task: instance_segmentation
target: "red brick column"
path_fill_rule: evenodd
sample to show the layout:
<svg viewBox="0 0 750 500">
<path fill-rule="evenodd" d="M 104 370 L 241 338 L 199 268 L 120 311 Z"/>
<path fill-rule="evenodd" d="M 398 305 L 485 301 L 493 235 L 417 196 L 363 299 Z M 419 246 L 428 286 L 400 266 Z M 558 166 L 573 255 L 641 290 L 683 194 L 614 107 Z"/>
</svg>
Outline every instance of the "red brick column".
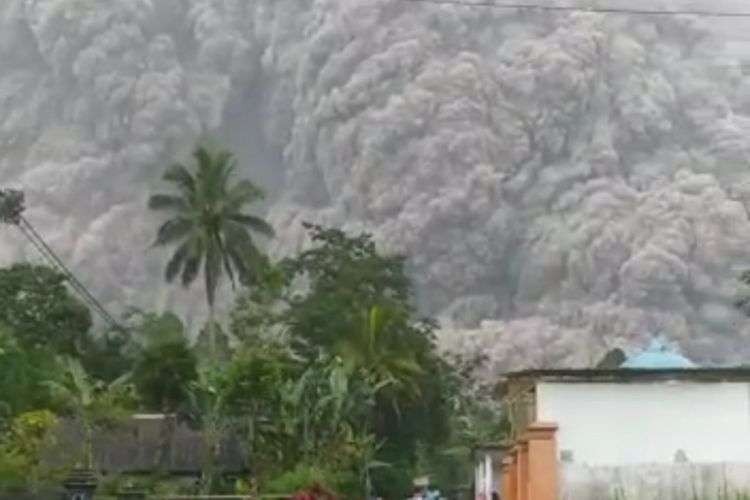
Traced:
<svg viewBox="0 0 750 500">
<path fill-rule="evenodd" d="M 517 496 L 516 479 L 517 471 L 516 473 L 515 454 L 512 450 L 503 460 L 502 465 L 502 500 L 516 500 Z"/>
<path fill-rule="evenodd" d="M 526 497 L 521 500 L 557 500 L 558 490 L 558 478 L 557 445 L 556 439 L 557 425 L 550 423 L 534 423 L 529 426 L 523 437 L 527 444 L 527 470 Z"/>
<path fill-rule="evenodd" d="M 518 442 L 516 449 L 516 454 L 517 458 L 516 463 L 516 500 L 531 500 L 528 496 L 529 472 L 529 450 L 528 443 L 524 435 Z"/>
</svg>

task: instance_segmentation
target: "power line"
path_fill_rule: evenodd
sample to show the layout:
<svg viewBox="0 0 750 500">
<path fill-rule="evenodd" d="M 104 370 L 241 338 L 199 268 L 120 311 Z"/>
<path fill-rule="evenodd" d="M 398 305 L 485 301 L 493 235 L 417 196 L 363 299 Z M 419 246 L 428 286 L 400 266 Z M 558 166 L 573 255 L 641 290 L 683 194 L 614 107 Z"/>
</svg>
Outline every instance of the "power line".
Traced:
<svg viewBox="0 0 750 500">
<path fill-rule="evenodd" d="M 70 286 L 79 297 L 113 329 L 121 331 L 126 331 L 89 290 L 73 273 L 65 264 L 28 220 L 22 214 L 24 208 L 23 201 L 23 193 L 18 191 L 0 191 L 0 222 L 15 226 L 27 238 L 46 261 L 65 276 Z"/>
<path fill-rule="evenodd" d="M 110 313 L 106 309 L 80 281 L 49 246 L 29 222 L 25 218 L 21 217 L 21 222 L 17 226 L 21 233 L 26 237 L 49 264 L 63 274 L 72 288 L 79 296 L 90 307 L 110 325 L 113 329 L 122 330 L 122 328 Z"/>
<path fill-rule="evenodd" d="M 408 3 L 418 3 L 438 5 L 446 5 L 464 7 L 476 7 L 515 10 L 531 10 L 559 12 L 585 12 L 609 14 L 667 16 L 688 15 L 704 17 L 727 18 L 750 18 L 750 12 L 715 11 L 686 9 L 674 10 L 661 10 L 639 9 L 607 7 L 580 7 L 568 5 L 544 5 L 528 3 L 501 3 L 483 0 L 472 1 L 452 0 L 402 0 Z"/>
<path fill-rule="evenodd" d="M 20 221 L 19 228 L 42 254 L 57 268 L 67 277 L 70 284 L 87 303 L 113 328 L 119 330 L 123 329 L 109 312 L 89 290 L 73 273 L 53 250 L 25 217 L 21 216 Z"/>
</svg>

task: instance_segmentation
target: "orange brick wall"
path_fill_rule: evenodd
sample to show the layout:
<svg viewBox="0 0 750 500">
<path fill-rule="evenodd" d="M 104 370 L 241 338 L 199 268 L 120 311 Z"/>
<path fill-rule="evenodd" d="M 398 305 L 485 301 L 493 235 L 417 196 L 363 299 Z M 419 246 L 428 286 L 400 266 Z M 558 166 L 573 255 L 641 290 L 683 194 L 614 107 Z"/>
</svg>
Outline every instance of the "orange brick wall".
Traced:
<svg viewBox="0 0 750 500">
<path fill-rule="evenodd" d="M 503 461 L 502 482 L 503 500 L 557 500 L 558 482 L 557 453 L 556 432 L 558 427 L 554 424 L 537 422 L 529 425 L 526 431 L 518 440 L 515 447 L 511 450 L 508 457 Z"/>
</svg>

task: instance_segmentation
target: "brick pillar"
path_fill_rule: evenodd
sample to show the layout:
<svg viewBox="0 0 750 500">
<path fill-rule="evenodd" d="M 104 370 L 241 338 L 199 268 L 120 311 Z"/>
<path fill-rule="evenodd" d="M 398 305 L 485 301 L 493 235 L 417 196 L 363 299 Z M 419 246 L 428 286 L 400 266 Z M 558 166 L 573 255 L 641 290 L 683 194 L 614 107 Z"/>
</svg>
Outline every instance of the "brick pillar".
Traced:
<svg viewBox="0 0 750 500">
<path fill-rule="evenodd" d="M 529 468 L 529 452 L 528 443 L 524 435 L 519 441 L 516 448 L 516 455 L 517 459 L 516 464 L 516 500 L 531 500 L 528 496 Z"/>
<path fill-rule="evenodd" d="M 528 472 L 527 497 L 523 500 L 557 500 L 558 488 L 557 480 L 558 476 L 557 451 L 556 435 L 557 425 L 549 423 L 534 423 L 529 426 L 524 436 L 528 447 Z"/>
<path fill-rule="evenodd" d="M 515 454 L 511 451 L 502 461 L 501 496 L 502 500 L 516 500 L 517 493 L 516 482 Z"/>
</svg>

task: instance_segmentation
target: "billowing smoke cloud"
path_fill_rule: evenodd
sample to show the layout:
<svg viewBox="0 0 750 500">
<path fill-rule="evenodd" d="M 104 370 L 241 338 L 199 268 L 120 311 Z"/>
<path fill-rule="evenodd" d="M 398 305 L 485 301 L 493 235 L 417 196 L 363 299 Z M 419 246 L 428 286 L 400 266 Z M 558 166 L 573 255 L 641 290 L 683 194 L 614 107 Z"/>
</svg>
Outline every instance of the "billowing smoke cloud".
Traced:
<svg viewBox="0 0 750 500">
<path fill-rule="evenodd" d="M 309 220 L 374 231 L 385 248 L 409 254 L 423 311 L 443 318 L 445 348 L 491 353 L 490 372 L 528 365 L 589 364 L 611 346 L 629 347 L 658 330 L 679 341 L 688 353 L 705 362 L 736 361 L 746 354 L 747 325 L 731 307 L 737 271 L 748 263 L 750 180 L 750 83 L 737 64 L 713 64 L 722 48 L 707 26 L 689 17 L 609 16 L 445 7 L 393 0 L 265 0 L 254 2 L 238 0 L 8 0 L 0 8 L 0 166 L 1 178 L 28 190 L 30 218 L 109 303 L 181 305 L 185 312 L 198 310 L 200 294 L 172 290 L 159 282 L 164 254 L 147 249 L 156 223 L 143 206 L 165 163 L 205 131 L 220 136 L 238 151 L 248 174 L 273 190 L 268 214 L 280 233 L 271 250 L 282 253 L 303 244 L 300 221 Z M 28 251 L 4 235 L 0 256 L 15 258 Z"/>
</svg>

